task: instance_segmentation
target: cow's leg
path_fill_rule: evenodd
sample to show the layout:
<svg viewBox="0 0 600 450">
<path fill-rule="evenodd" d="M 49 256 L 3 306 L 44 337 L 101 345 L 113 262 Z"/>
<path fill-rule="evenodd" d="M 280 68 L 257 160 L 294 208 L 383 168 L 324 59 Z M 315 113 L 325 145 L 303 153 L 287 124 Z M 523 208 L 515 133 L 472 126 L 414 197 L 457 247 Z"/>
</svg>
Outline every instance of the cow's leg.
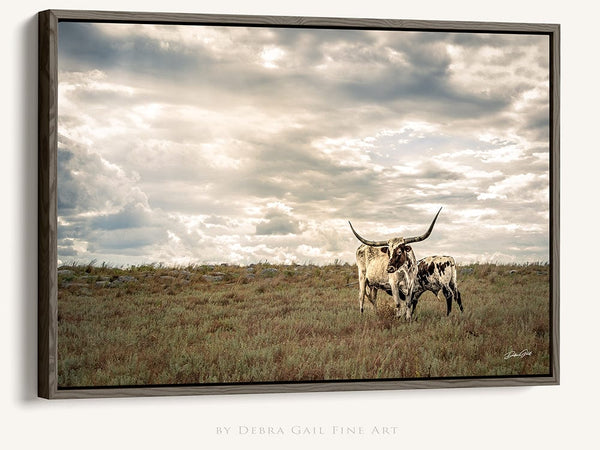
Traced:
<svg viewBox="0 0 600 450">
<path fill-rule="evenodd" d="M 423 293 L 424 292 L 413 292 L 413 297 L 411 303 L 411 314 L 414 314 L 420 297 Z"/>
<path fill-rule="evenodd" d="M 377 299 L 378 289 L 373 287 L 370 287 L 369 300 L 373 306 L 375 311 L 377 311 L 377 304 L 376 306 Z"/>
<path fill-rule="evenodd" d="M 461 312 L 463 312 L 464 311 L 461 299 L 461 295 L 458 289 L 454 285 L 454 297 L 459 307 Z"/>
<path fill-rule="evenodd" d="M 412 296 L 413 298 L 412 292 L 409 292 L 407 296 L 406 297 L 406 308 L 405 317 L 407 321 L 411 321 L 412 319 L 413 306 L 412 302 L 413 302 Z"/>
<path fill-rule="evenodd" d="M 418 301 L 417 299 L 413 299 L 410 306 L 411 310 L 411 315 L 414 315 L 417 305 Z"/>
<path fill-rule="evenodd" d="M 451 289 L 447 286 L 443 286 L 442 289 L 443 294 L 446 299 L 447 309 L 447 315 L 449 315 L 451 311 L 452 303 L 454 295 L 453 294 Z"/>
<path fill-rule="evenodd" d="M 404 311 L 403 311 L 402 307 L 404 304 L 404 302 L 400 300 L 400 297 L 401 293 L 397 284 L 398 283 L 392 283 L 391 285 L 392 297 L 394 299 L 395 307 L 395 316 L 397 317 L 401 317 Z M 404 298 L 404 296 L 402 293 L 402 297 Z"/>
<path fill-rule="evenodd" d="M 367 282 L 366 277 L 362 274 L 359 273 L 359 304 L 360 312 L 363 313 L 364 309 L 364 299 L 366 292 L 367 286 Z"/>
</svg>

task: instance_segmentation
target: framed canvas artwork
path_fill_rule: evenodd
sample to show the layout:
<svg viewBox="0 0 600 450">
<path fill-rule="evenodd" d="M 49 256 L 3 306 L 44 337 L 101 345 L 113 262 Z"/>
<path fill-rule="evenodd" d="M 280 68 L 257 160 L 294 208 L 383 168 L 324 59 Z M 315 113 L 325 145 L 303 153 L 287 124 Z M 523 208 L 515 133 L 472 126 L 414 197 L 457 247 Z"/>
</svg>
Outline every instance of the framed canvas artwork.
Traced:
<svg viewBox="0 0 600 450">
<path fill-rule="evenodd" d="M 496 386 L 558 384 L 559 378 L 559 25 L 50 10 L 39 15 L 39 395 L 48 398 L 99 397 Z"/>
</svg>

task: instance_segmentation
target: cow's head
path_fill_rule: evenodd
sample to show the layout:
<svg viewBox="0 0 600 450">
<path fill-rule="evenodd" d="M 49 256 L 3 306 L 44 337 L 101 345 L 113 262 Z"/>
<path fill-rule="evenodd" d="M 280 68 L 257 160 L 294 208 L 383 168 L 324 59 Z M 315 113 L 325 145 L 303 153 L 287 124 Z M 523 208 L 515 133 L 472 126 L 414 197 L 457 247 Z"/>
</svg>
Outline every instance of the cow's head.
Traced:
<svg viewBox="0 0 600 450">
<path fill-rule="evenodd" d="M 400 269 L 406 263 L 411 260 L 410 256 L 412 252 L 412 248 L 402 242 L 398 244 L 391 244 L 388 240 L 388 246 L 381 247 L 381 251 L 388 254 L 389 260 L 387 268 L 387 273 L 392 273 Z"/>
<path fill-rule="evenodd" d="M 441 209 L 440 207 L 427 232 L 419 236 L 403 238 L 404 237 L 397 237 L 382 241 L 373 241 L 365 239 L 357 233 L 349 222 L 351 228 L 354 234 L 363 244 L 374 247 L 379 247 L 383 253 L 387 253 L 389 261 L 387 268 L 387 273 L 392 273 L 398 270 L 408 261 L 415 258 L 411 247 L 409 244 L 422 241 L 428 238 L 432 231 Z M 412 254 L 413 258 L 410 257 Z"/>
</svg>

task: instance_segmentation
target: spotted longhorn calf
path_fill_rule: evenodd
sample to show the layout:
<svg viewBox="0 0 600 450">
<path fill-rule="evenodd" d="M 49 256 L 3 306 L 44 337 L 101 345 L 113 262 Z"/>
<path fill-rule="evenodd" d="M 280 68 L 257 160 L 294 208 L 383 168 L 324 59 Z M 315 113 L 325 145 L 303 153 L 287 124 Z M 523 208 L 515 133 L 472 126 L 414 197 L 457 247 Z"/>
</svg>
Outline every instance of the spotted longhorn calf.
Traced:
<svg viewBox="0 0 600 450">
<path fill-rule="evenodd" d="M 417 261 L 417 269 L 418 269 L 411 302 L 409 306 L 413 314 L 417 305 L 419 297 L 426 291 L 431 291 L 437 296 L 441 290 L 446 300 L 447 308 L 447 315 L 450 314 L 453 300 L 455 301 L 462 312 L 463 308 L 461 300 L 461 295 L 457 287 L 457 271 L 455 262 L 453 257 L 448 256 L 430 256 Z"/>
</svg>

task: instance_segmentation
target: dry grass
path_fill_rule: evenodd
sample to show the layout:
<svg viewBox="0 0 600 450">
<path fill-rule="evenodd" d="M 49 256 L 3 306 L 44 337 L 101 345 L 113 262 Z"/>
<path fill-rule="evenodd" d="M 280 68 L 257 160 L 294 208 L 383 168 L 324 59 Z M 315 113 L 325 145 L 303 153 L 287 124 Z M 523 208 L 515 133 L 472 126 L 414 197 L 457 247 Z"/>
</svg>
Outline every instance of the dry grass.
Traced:
<svg viewBox="0 0 600 450">
<path fill-rule="evenodd" d="M 356 267 L 347 265 L 315 266 L 276 266 L 261 263 L 251 268 L 231 266 L 171 268 L 144 266 L 124 270 L 104 267 L 74 266 L 59 275 L 59 387 L 328 380 L 547 374 L 549 370 L 549 290 L 548 265 L 511 266 L 477 265 L 459 269 L 459 285 L 466 310 L 461 314 L 455 304 L 449 318 L 445 314 L 445 302 L 428 293 L 421 297 L 414 322 L 407 323 L 394 318 L 390 297 L 380 293 L 378 314 L 368 307 L 362 315 L 358 312 L 357 285 L 346 286 L 356 280 Z M 518 352 L 526 348 L 532 356 L 505 360 L 504 355 L 511 350 Z"/>
</svg>

